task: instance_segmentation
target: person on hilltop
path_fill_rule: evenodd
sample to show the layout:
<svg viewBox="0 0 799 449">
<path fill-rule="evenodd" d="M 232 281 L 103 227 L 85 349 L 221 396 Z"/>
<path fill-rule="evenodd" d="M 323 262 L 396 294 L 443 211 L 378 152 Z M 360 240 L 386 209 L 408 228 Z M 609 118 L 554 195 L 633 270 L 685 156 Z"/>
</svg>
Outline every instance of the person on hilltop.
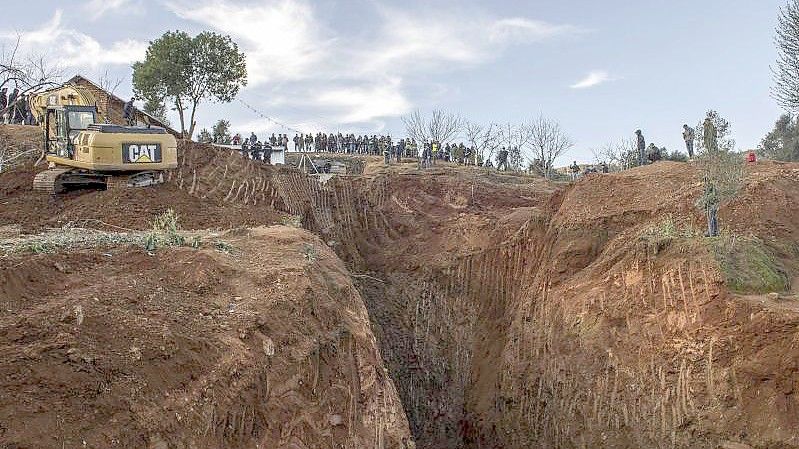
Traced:
<svg viewBox="0 0 799 449">
<path fill-rule="evenodd" d="M 705 183 L 705 188 L 700 201 L 706 212 L 708 227 L 706 237 L 717 237 L 719 233 L 718 220 L 718 213 L 720 201 L 717 189 L 713 183 L 708 181 L 706 176 Z"/>
<path fill-rule="evenodd" d="M 397 144 L 396 147 L 395 154 L 397 164 L 402 162 L 402 158 L 406 150 L 406 142 L 404 139 L 400 139 Z"/>
<path fill-rule="evenodd" d="M 637 140 L 637 144 L 638 158 L 639 166 L 645 165 L 646 161 L 646 153 L 645 155 L 646 148 L 646 144 L 645 139 L 640 129 L 635 131 Z"/>
<path fill-rule="evenodd" d="M 254 146 L 258 140 L 258 139 L 255 133 L 253 132 L 251 132 L 249 139 L 250 146 Z"/>
<path fill-rule="evenodd" d="M 571 177 L 572 181 L 576 181 L 578 177 L 580 172 L 580 168 L 576 161 L 573 161 L 573 163 L 570 167 L 570 169 Z"/>
<path fill-rule="evenodd" d="M 685 123 L 683 126 L 683 131 L 682 135 L 685 142 L 686 147 L 689 158 L 693 158 L 694 154 L 694 148 L 695 130 Z"/>
<path fill-rule="evenodd" d="M 500 170 L 507 171 L 508 169 L 508 159 L 509 151 L 504 147 L 502 147 L 497 156 L 497 164 L 496 168 L 499 172 Z"/>
<path fill-rule="evenodd" d="M 709 117 L 704 120 L 703 126 L 703 140 L 704 148 L 709 152 L 714 152 L 718 151 L 718 133 L 716 127 L 713 123 Z"/>
<path fill-rule="evenodd" d="M 661 158 L 661 152 L 659 148 L 653 143 L 650 143 L 647 149 L 647 160 L 652 163 L 659 161 Z"/>
<path fill-rule="evenodd" d="M 3 88 L 1 89 L 0 90 L 0 112 L 8 106 L 8 99 L 7 88 Z"/>
<path fill-rule="evenodd" d="M 13 109 L 9 114 L 10 120 L 12 123 L 16 115 L 16 107 L 15 103 L 19 95 L 19 89 L 15 88 L 8 97 L 8 103 L 7 107 L 12 107 Z"/>
</svg>

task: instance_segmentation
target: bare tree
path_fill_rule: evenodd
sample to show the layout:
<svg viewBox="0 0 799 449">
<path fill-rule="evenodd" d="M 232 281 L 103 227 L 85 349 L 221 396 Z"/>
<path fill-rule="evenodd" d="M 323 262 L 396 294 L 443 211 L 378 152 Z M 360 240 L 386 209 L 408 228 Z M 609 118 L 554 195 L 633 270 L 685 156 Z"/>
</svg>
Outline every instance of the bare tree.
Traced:
<svg viewBox="0 0 799 449">
<path fill-rule="evenodd" d="M 509 122 L 499 126 L 498 134 L 500 142 L 507 148 L 517 147 L 521 149 L 529 144 L 531 137 L 529 125 L 524 123 L 517 124 Z"/>
<path fill-rule="evenodd" d="M 499 126 L 498 135 L 500 144 L 508 151 L 508 162 L 512 169 L 517 171 L 522 169 L 522 165 L 523 157 L 522 153 L 525 147 L 529 144 L 531 137 L 529 124 L 523 123 L 517 124 L 508 122 Z"/>
<path fill-rule="evenodd" d="M 785 7 L 780 9 L 775 40 L 777 46 L 778 56 L 776 67 L 772 67 L 775 84 L 772 90 L 772 96 L 786 109 L 793 112 L 799 110 L 799 0 L 790 0 Z"/>
<path fill-rule="evenodd" d="M 433 110 L 429 118 L 424 117 L 419 110 L 417 110 L 401 118 L 405 125 L 408 136 L 415 140 L 421 144 L 428 141 L 435 141 L 441 144 L 447 143 L 460 131 L 463 121 L 461 117 L 455 114 L 441 110 Z"/>
<path fill-rule="evenodd" d="M 478 123 L 466 120 L 463 124 L 463 133 L 469 144 L 475 151 L 473 164 L 480 160 L 484 161 L 491 158 L 496 150 L 500 146 L 499 125 L 492 123 L 486 126 Z"/>
<path fill-rule="evenodd" d="M 441 110 L 434 110 L 431 115 L 428 125 L 429 134 L 431 139 L 443 145 L 451 140 L 461 129 L 463 121 L 461 117 L 455 114 Z"/>
<path fill-rule="evenodd" d="M 543 116 L 540 116 L 527 125 L 523 126 L 522 130 L 533 157 L 528 157 L 529 161 L 532 165 L 539 164 L 548 180 L 551 176 L 555 160 L 573 147 L 573 142 L 564 132 L 561 128 L 559 123 Z"/>
<path fill-rule="evenodd" d="M 421 145 L 429 140 L 425 119 L 419 110 L 414 110 L 413 112 L 401 118 L 405 126 L 407 135 Z"/>
<path fill-rule="evenodd" d="M 19 55 L 20 37 L 19 37 L 11 47 L 3 46 L 0 50 L 0 88 L 12 86 L 19 88 L 22 93 L 39 90 L 46 87 L 50 87 L 60 81 L 63 77 L 63 73 L 60 67 L 50 64 L 48 59 L 40 55 Z"/>
<path fill-rule="evenodd" d="M 43 56 L 33 55 L 19 55 L 21 37 L 19 35 L 14 44 L 8 47 L 4 46 L 0 49 L 0 88 L 14 88 L 19 89 L 19 95 L 16 100 L 0 111 L 0 116 L 21 106 L 21 103 L 28 95 L 55 87 L 60 84 L 63 74 L 62 70 L 57 66 L 50 64 L 48 59 Z"/>
<path fill-rule="evenodd" d="M 609 143 L 598 149 L 592 150 L 596 163 L 606 163 L 611 171 L 615 172 L 629 169 L 638 165 L 638 152 L 636 142 L 631 138 L 626 138 L 618 141 Z"/>
<path fill-rule="evenodd" d="M 103 90 L 107 92 L 111 95 L 114 95 L 115 92 L 123 82 L 123 78 L 117 77 L 113 77 L 109 74 L 108 70 L 104 70 L 106 71 L 99 77 L 99 85 Z"/>
</svg>

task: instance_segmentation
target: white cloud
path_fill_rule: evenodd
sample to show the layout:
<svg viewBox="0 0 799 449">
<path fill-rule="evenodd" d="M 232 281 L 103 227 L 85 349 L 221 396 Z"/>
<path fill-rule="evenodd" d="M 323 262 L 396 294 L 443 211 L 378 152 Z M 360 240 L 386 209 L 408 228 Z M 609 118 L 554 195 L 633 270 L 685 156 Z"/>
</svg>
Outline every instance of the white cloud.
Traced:
<svg viewBox="0 0 799 449">
<path fill-rule="evenodd" d="M 338 109 L 342 111 L 336 118 L 338 122 L 346 124 L 367 122 L 375 118 L 396 116 L 405 114 L 411 110 L 411 104 L 401 92 L 401 80 L 395 77 L 379 81 L 371 85 L 363 85 L 325 90 L 319 93 L 315 100 L 320 105 Z"/>
<path fill-rule="evenodd" d="M 223 33 L 231 35 L 244 49 L 247 57 L 249 81 L 252 87 L 268 82 L 277 82 L 312 77 L 329 46 L 320 35 L 318 22 L 315 17 L 311 6 L 303 1 L 287 0 L 255 5 L 244 5 L 225 0 L 187 3 L 168 2 L 167 7 L 179 17 L 213 27 Z"/>
<path fill-rule="evenodd" d="M 571 25 L 559 25 L 541 21 L 527 19 L 527 18 L 516 17 L 497 20 L 490 25 L 489 34 L 490 39 L 496 42 L 533 42 L 563 36 L 577 35 L 586 32 L 582 29 Z"/>
<path fill-rule="evenodd" d="M 141 1 L 127 0 L 88 0 L 82 7 L 84 11 L 88 14 L 91 20 L 96 21 L 109 13 L 119 11 L 128 14 L 138 14 L 143 12 L 143 4 Z"/>
<path fill-rule="evenodd" d="M 603 70 L 596 70 L 590 72 L 586 77 L 574 84 L 570 86 L 573 89 L 584 89 L 594 87 L 607 82 L 616 80 L 612 78 L 608 72 Z"/>
<path fill-rule="evenodd" d="M 39 28 L 29 31 L 18 33 L 5 30 L 0 32 L 0 42 L 14 42 L 19 36 L 19 55 L 44 55 L 50 58 L 53 64 L 65 68 L 95 68 L 106 65 L 129 64 L 144 57 L 146 52 L 147 43 L 130 39 L 117 41 L 104 46 L 96 39 L 77 30 L 66 28 L 63 23 L 63 14 L 61 10 L 57 10 L 51 19 Z"/>
<path fill-rule="evenodd" d="M 379 33 L 366 44 L 365 53 L 368 57 L 367 63 L 362 65 L 375 71 L 394 70 L 410 71 L 417 70 L 429 70 L 444 66 L 480 64 L 495 59 L 507 46 L 529 44 L 552 38 L 581 33 L 581 29 L 568 25 L 558 25 L 518 17 L 506 18 L 492 18 L 484 14 L 453 14 L 451 10 L 437 11 L 428 9 L 413 12 L 384 6 L 379 8 L 383 26 Z"/>
<path fill-rule="evenodd" d="M 487 13 L 473 14 L 468 12 L 425 8 L 416 12 L 373 3 L 374 11 L 363 11 L 364 16 L 344 25 L 329 22 L 315 8 L 311 0 L 278 0 L 254 2 L 241 2 L 234 0 L 167 0 L 166 6 L 179 17 L 232 36 L 247 56 L 249 85 L 242 96 L 260 97 L 258 105 L 291 109 L 316 122 L 327 122 L 331 128 L 341 124 L 375 124 L 386 118 L 402 115 L 413 107 L 405 80 L 416 75 L 477 65 L 491 61 L 509 46 L 527 44 L 582 32 L 578 28 L 568 25 L 559 25 L 520 17 L 496 18 Z M 267 90 L 270 99 L 263 99 Z"/>
</svg>

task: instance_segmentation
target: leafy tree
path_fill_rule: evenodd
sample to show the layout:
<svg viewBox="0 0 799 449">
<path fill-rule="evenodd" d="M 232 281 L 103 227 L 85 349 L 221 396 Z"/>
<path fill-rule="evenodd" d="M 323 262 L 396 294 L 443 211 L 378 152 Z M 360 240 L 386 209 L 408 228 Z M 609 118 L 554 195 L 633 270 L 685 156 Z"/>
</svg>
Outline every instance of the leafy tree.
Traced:
<svg viewBox="0 0 799 449">
<path fill-rule="evenodd" d="M 666 147 L 660 149 L 662 159 L 665 160 L 679 162 L 687 162 L 688 158 L 687 154 L 680 151 L 681 150 L 675 150 L 670 153 Z"/>
<path fill-rule="evenodd" d="M 781 9 L 779 14 L 775 40 L 777 45 L 778 56 L 776 67 L 772 68 L 775 84 L 772 90 L 772 94 L 777 101 L 789 111 L 796 111 L 799 107 L 799 0 L 791 0 Z"/>
<path fill-rule="evenodd" d="M 198 137 L 198 141 L 201 143 L 211 143 L 213 142 L 213 138 L 210 132 L 205 128 L 204 128 L 199 132 Z"/>
<path fill-rule="evenodd" d="M 785 161 L 799 161 L 799 124 L 796 116 L 789 113 L 782 115 L 776 122 L 773 130 L 767 134 L 758 147 L 758 153 L 762 156 L 771 159 Z"/>
<path fill-rule="evenodd" d="M 166 116 L 166 107 L 162 100 L 154 98 L 150 98 L 146 100 L 142 110 L 162 122 L 164 125 L 171 126 L 170 122 Z"/>
<path fill-rule="evenodd" d="M 212 129 L 212 138 L 213 142 L 223 144 L 229 144 L 231 140 L 230 125 L 229 121 L 221 119 L 215 123 Z"/>
<path fill-rule="evenodd" d="M 734 152 L 734 141 L 730 137 L 731 127 L 729 122 L 720 118 L 717 114 L 713 116 L 710 111 L 705 121 L 704 135 L 712 132 L 715 136 L 705 136 L 703 144 L 706 150 L 697 157 L 696 162 L 702 175 L 703 187 L 703 193 L 697 201 L 695 205 L 706 212 L 708 228 L 707 236 L 712 237 L 718 236 L 719 231 L 717 216 L 720 206 L 734 198 L 738 193 L 744 182 L 744 164 L 740 155 Z M 715 123 L 719 123 L 721 127 L 719 131 L 714 130 Z"/>
<path fill-rule="evenodd" d="M 147 101 L 171 102 L 178 113 L 182 133 L 185 138 L 191 138 L 194 133 L 197 107 L 203 100 L 231 102 L 247 82 L 245 55 L 239 51 L 236 43 L 229 37 L 206 31 L 192 38 L 187 33 L 180 31 L 166 33 L 149 45 L 145 60 L 134 64 L 133 82 L 134 92 Z"/>
</svg>

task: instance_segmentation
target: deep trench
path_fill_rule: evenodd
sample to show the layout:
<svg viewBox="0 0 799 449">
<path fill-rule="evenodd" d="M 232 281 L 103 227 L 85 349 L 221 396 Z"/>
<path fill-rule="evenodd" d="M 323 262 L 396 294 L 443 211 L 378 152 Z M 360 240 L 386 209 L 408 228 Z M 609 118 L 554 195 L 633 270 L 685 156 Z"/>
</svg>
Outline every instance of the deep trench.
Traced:
<svg viewBox="0 0 799 449">
<path fill-rule="evenodd" d="M 763 377 L 741 373 L 752 364 L 765 373 L 776 372 L 782 359 L 762 355 L 786 352 L 786 340 L 759 339 L 762 324 L 751 320 L 755 305 L 728 297 L 713 257 L 702 249 L 669 240 L 647 241 L 641 227 L 676 211 L 686 211 L 684 175 L 664 178 L 675 200 L 652 209 L 636 205 L 652 202 L 646 192 L 653 179 L 641 169 L 623 176 L 597 177 L 564 188 L 494 173 L 437 169 L 335 177 L 324 181 L 289 168 L 259 169 L 235 157 L 209 164 L 210 152 L 197 152 L 199 160 L 191 161 L 172 177 L 180 189 L 223 201 L 257 206 L 267 214 L 277 210 L 294 216 L 291 221 L 320 236 L 346 263 L 366 305 L 385 365 L 398 391 L 418 449 L 459 448 L 474 449 L 545 447 L 584 448 L 590 447 L 717 448 L 722 442 L 752 441 L 754 445 L 722 447 L 789 447 L 775 444 L 795 437 L 774 432 L 795 428 L 795 410 L 751 413 L 769 400 L 788 398 L 782 390 L 761 390 Z M 749 432 L 753 417 L 768 416 L 761 424 L 764 437 Z M 477 231 L 481 240 L 465 237 L 464 232 Z M 723 399 L 726 417 L 715 414 Z M 602 202 L 614 197 L 608 210 Z M 767 319 L 782 322 L 781 314 Z"/>
<path fill-rule="evenodd" d="M 400 395 L 418 449 L 475 448 L 502 447 L 493 418 L 503 412 L 505 399 L 499 393 L 500 373 L 497 366 L 508 337 L 508 304 L 523 288 L 520 279 L 530 272 L 540 254 L 539 234 L 544 228 L 542 223 L 527 227 L 510 240 L 470 254 L 448 255 L 434 264 L 391 261 L 393 245 L 411 232 L 395 222 L 391 211 L 395 209 L 391 177 L 363 178 L 334 178 L 323 184 L 313 179 L 291 176 L 281 181 L 288 212 L 302 216 L 303 226 L 319 235 L 333 247 L 354 273 L 367 273 L 354 279 L 367 307 L 385 363 Z M 419 260 L 429 259 L 433 254 L 424 254 Z"/>
</svg>

